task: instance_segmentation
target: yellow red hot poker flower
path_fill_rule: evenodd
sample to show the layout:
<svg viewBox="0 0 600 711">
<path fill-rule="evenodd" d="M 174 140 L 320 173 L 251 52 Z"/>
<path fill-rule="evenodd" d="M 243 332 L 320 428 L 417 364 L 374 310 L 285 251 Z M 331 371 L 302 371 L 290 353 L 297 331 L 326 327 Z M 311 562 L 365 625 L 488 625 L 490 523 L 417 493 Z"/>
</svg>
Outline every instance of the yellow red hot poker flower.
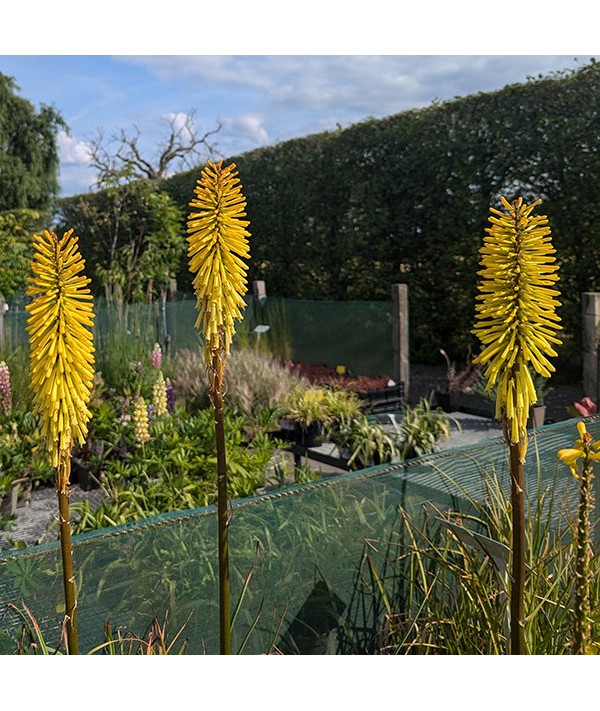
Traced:
<svg viewBox="0 0 600 711">
<path fill-rule="evenodd" d="M 248 233 L 246 229 L 250 222 L 244 220 L 246 201 L 241 191 L 241 186 L 235 164 L 223 168 L 221 160 L 216 164 L 209 161 L 196 185 L 195 196 L 189 204 L 194 211 L 187 218 L 189 269 L 195 275 L 193 282 L 199 314 L 196 323 L 196 328 L 201 328 L 205 338 L 205 359 L 208 365 L 216 353 L 226 356 L 229 352 L 234 330 L 234 321 L 241 319 L 245 303 L 243 297 L 247 291 L 247 265 L 243 260 L 249 258 Z"/>
<path fill-rule="evenodd" d="M 91 414 L 88 405 L 94 377 L 94 355 L 93 338 L 90 328 L 93 324 L 93 298 L 87 286 L 91 280 L 82 274 L 85 263 L 78 250 L 78 239 L 70 229 L 60 239 L 52 232 L 44 231 L 42 235 L 33 235 L 34 253 L 32 264 L 33 276 L 28 279 L 27 294 L 34 299 L 25 307 L 29 315 L 27 329 L 29 335 L 31 384 L 34 395 L 34 411 L 40 415 L 41 431 L 47 442 L 52 466 L 58 467 L 57 488 L 65 492 L 68 485 L 68 463 L 73 443 L 84 443 Z M 60 474 L 66 469 L 66 477 Z"/>
<path fill-rule="evenodd" d="M 190 206 L 194 211 L 187 218 L 189 269 L 195 275 L 193 281 L 199 314 L 195 325 L 202 330 L 205 342 L 204 355 L 210 380 L 209 393 L 214 412 L 217 465 L 217 511 L 219 567 L 219 610 L 221 654 L 231 654 L 231 628 L 228 550 L 228 529 L 229 525 L 227 475 L 222 383 L 226 357 L 229 353 L 236 319 L 241 319 L 245 303 L 243 297 L 247 290 L 247 265 L 243 260 L 249 257 L 247 222 L 244 218 L 246 205 L 234 163 L 223 169 L 222 160 L 215 164 L 209 161 L 197 183 Z"/>
<path fill-rule="evenodd" d="M 550 377 L 555 368 L 548 358 L 557 355 L 553 346 L 562 343 L 556 336 L 561 318 L 556 314 L 558 290 L 554 287 L 559 278 L 547 217 L 532 214 L 540 199 L 527 206 L 521 197 L 511 203 L 501 197 L 505 212 L 490 207 L 490 226 L 480 251 L 482 269 L 477 273 L 483 278 L 478 287 L 476 323 L 473 332 L 481 341 L 484 349 L 474 361 L 486 366 L 484 371 L 489 391 L 497 384 L 496 417 L 503 421 L 509 442 L 523 442 L 523 459 L 526 451 L 526 427 L 530 406 L 538 400 L 531 375 L 530 367 L 544 377 Z"/>
<path fill-rule="evenodd" d="M 562 463 L 568 466 L 573 476 L 578 479 L 581 478 L 577 472 L 579 461 L 581 459 L 582 469 L 587 469 L 591 466 L 592 462 L 600 460 L 600 441 L 595 442 L 591 434 L 587 432 L 586 426 L 583 421 L 578 421 L 577 426 L 579 437 L 575 442 L 573 448 L 567 448 L 561 449 L 556 453 Z"/>
</svg>

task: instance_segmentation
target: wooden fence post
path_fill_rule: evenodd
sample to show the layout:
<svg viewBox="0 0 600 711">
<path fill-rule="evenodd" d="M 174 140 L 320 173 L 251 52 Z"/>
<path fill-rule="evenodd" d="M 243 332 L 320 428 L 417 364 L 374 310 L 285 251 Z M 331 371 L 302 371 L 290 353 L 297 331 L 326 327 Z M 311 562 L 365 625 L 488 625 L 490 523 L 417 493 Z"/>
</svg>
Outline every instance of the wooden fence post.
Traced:
<svg viewBox="0 0 600 711">
<path fill-rule="evenodd" d="M 598 350 L 600 342 L 600 292 L 583 292 L 582 297 L 582 317 L 583 323 L 582 344 L 583 366 L 583 391 L 585 395 L 597 401 L 598 395 Z"/>
<path fill-rule="evenodd" d="M 402 382 L 404 386 L 405 398 L 408 399 L 410 391 L 410 370 L 409 347 L 409 317 L 408 284 L 392 284 L 392 338 L 393 368 L 392 377 L 397 382 Z"/>
</svg>

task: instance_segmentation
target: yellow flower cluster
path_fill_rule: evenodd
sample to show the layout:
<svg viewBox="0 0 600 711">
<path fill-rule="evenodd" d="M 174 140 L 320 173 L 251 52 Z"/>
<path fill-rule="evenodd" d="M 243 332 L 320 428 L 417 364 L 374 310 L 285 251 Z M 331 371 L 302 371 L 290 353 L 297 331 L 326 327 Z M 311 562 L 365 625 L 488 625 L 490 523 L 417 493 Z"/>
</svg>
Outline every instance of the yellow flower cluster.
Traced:
<svg viewBox="0 0 600 711">
<path fill-rule="evenodd" d="M 246 203 L 234 163 L 223 169 L 221 160 L 216 164 L 209 161 L 195 187 L 195 197 L 189 204 L 191 208 L 197 210 L 188 216 L 188 254 L 190 271 L 195 274 L 193 282 L 199 313 L 195 328 L 202 328 L 205 340 L 205 359 L 209 365 L 212 361 L 212 356 L 218 353 L 228 354 L 234 331 L 234 321 L 241 318 L 245 303 L 243 297 L 247 290 L 247 266 L 243 260 L 249 257 L 247 220 L 243 220 Z"/>
<path fill-rule="evenodd" d="M 584 468 L 589 467 L 592 461 L 600 461 L 600 441 L 594 442 L 591 434 L 587 432 L 586 425 L 582 420 L 577 423 L 579 439 L 575 441 L 573 448 L 566 448 L 558 451 L 557 455 L 563 464 L 568 465 L 572 474 L 575 478 L 580 478 L 577 472 L 577 463 L 580 458 L 584 461 L 582 463 Z"/>
<path fill-rule="evenodd" d="M 474 362 L 487 365 L 484 372 L 490 391 L 497 382 L 496 418 L 503 420 L 510 442 L 526 441 L 526 427 L 530 406 L 538 401 L 529 366 L 544 377 L 549 377 L 555 369 L 547 357 L 557 355 L 552 345 L 561 343 L 555 333 L 561 328 L 555 310 L 561 304 L 554 298 L 560 293 L 553 287 L 558 280 L 555 250 L 552 246 L 547 217 L 531 215 L 540 199 L 527 206 L 520 197 L 511 204 L 504 198 L 500 198 L 507 213 L 491 208 L 489 220 L 492 224 L 481 248 L 481 268 L 476 322 L 473 332 L 485 347 Z"/>
<path fill-rule="evenodd" d="M 133 414 L 133 421 L 135 438 L 138 445 L 141 445 L 150 440 L 148 416 L 148 412 L 146 403 L 143 397 L 139 397 L 134 403 Z"/>
<path fill-rule="evenodd" d="M 157 378 L 153 386 L 153 405 L 155 414 L 159 416 L 167 414 L 167 402 L 166 385 L 162 371 L 159 371 Z"/>
<path fill-rule="evenodd" d="M 41 236 L 34 235 L 33 277 L 28 278 L 27 294 L 34 299 L 25 307 L 29 315 L 27 329 L 29 335 L 31 384 L 34 395 L 34 411 L 40 415 L 41 432 L 48 444 L 51 462 L 54 467 L 68 459 L 74 442 L 84 443 L 91 414 L 88 405 L 94 377 L 93 335 L 89 329 L 93 324 L 93 298 L 87 286 L 91 280 L 82 275 L 85 263 L 78 250 L 78 239 L 69 229 L 60 240 L 53 232 L 44 231 Z M 69 481 L 56 483 L 64 490 Z"/>
</svg>

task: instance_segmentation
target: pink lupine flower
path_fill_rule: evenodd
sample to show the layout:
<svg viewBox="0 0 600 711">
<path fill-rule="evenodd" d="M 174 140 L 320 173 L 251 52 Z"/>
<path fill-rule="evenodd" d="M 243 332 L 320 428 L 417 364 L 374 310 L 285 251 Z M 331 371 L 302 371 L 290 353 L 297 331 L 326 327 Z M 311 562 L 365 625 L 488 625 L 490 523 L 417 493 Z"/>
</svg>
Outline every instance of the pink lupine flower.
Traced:
<svg viewBox="0 0 600 711">
<path fill-rule="evenodd" d="M 0 408 L 5 415 L 10 414 L 12 403 L 12 396 L 10 380 L 10 372 L 8 366 L 4 361 L 0 361 Z"/>
<path fill-rule="evenodd" d="M 155 343 L 152 352 L 151 357 L 151 361 L 152 367 L 156 369 L 160 369 L 162 362 L 162 352 L 160 344 Z"/>
</svg>

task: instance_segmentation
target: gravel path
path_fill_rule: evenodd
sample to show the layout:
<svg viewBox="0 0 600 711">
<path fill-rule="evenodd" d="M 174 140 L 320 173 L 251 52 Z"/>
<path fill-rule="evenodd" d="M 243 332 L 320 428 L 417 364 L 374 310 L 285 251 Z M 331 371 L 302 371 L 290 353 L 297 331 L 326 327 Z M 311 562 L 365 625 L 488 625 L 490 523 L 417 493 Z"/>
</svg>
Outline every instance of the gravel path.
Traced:
<svg viewBox="0 0 600 711">
<path fill-rule="evenodd" d="M 57 515 L 58 511 L 57 495 L 54 487 L 45 487 L 33 490 L 30 502 L 26 505 L 17 508 L 15 521 L 9 530 L 0 532 L 0 548 L 10 547 L 10 540 L 25 541 L 28 546 L 43 543 L 57 539 L 58 535 Z M 100 503 L 103 495 L 100 489 L 84 491 L 77 485 L 72 485 L 71 490 L 71 503 L 88 499 L 93 507 Z"/>
</svg>

